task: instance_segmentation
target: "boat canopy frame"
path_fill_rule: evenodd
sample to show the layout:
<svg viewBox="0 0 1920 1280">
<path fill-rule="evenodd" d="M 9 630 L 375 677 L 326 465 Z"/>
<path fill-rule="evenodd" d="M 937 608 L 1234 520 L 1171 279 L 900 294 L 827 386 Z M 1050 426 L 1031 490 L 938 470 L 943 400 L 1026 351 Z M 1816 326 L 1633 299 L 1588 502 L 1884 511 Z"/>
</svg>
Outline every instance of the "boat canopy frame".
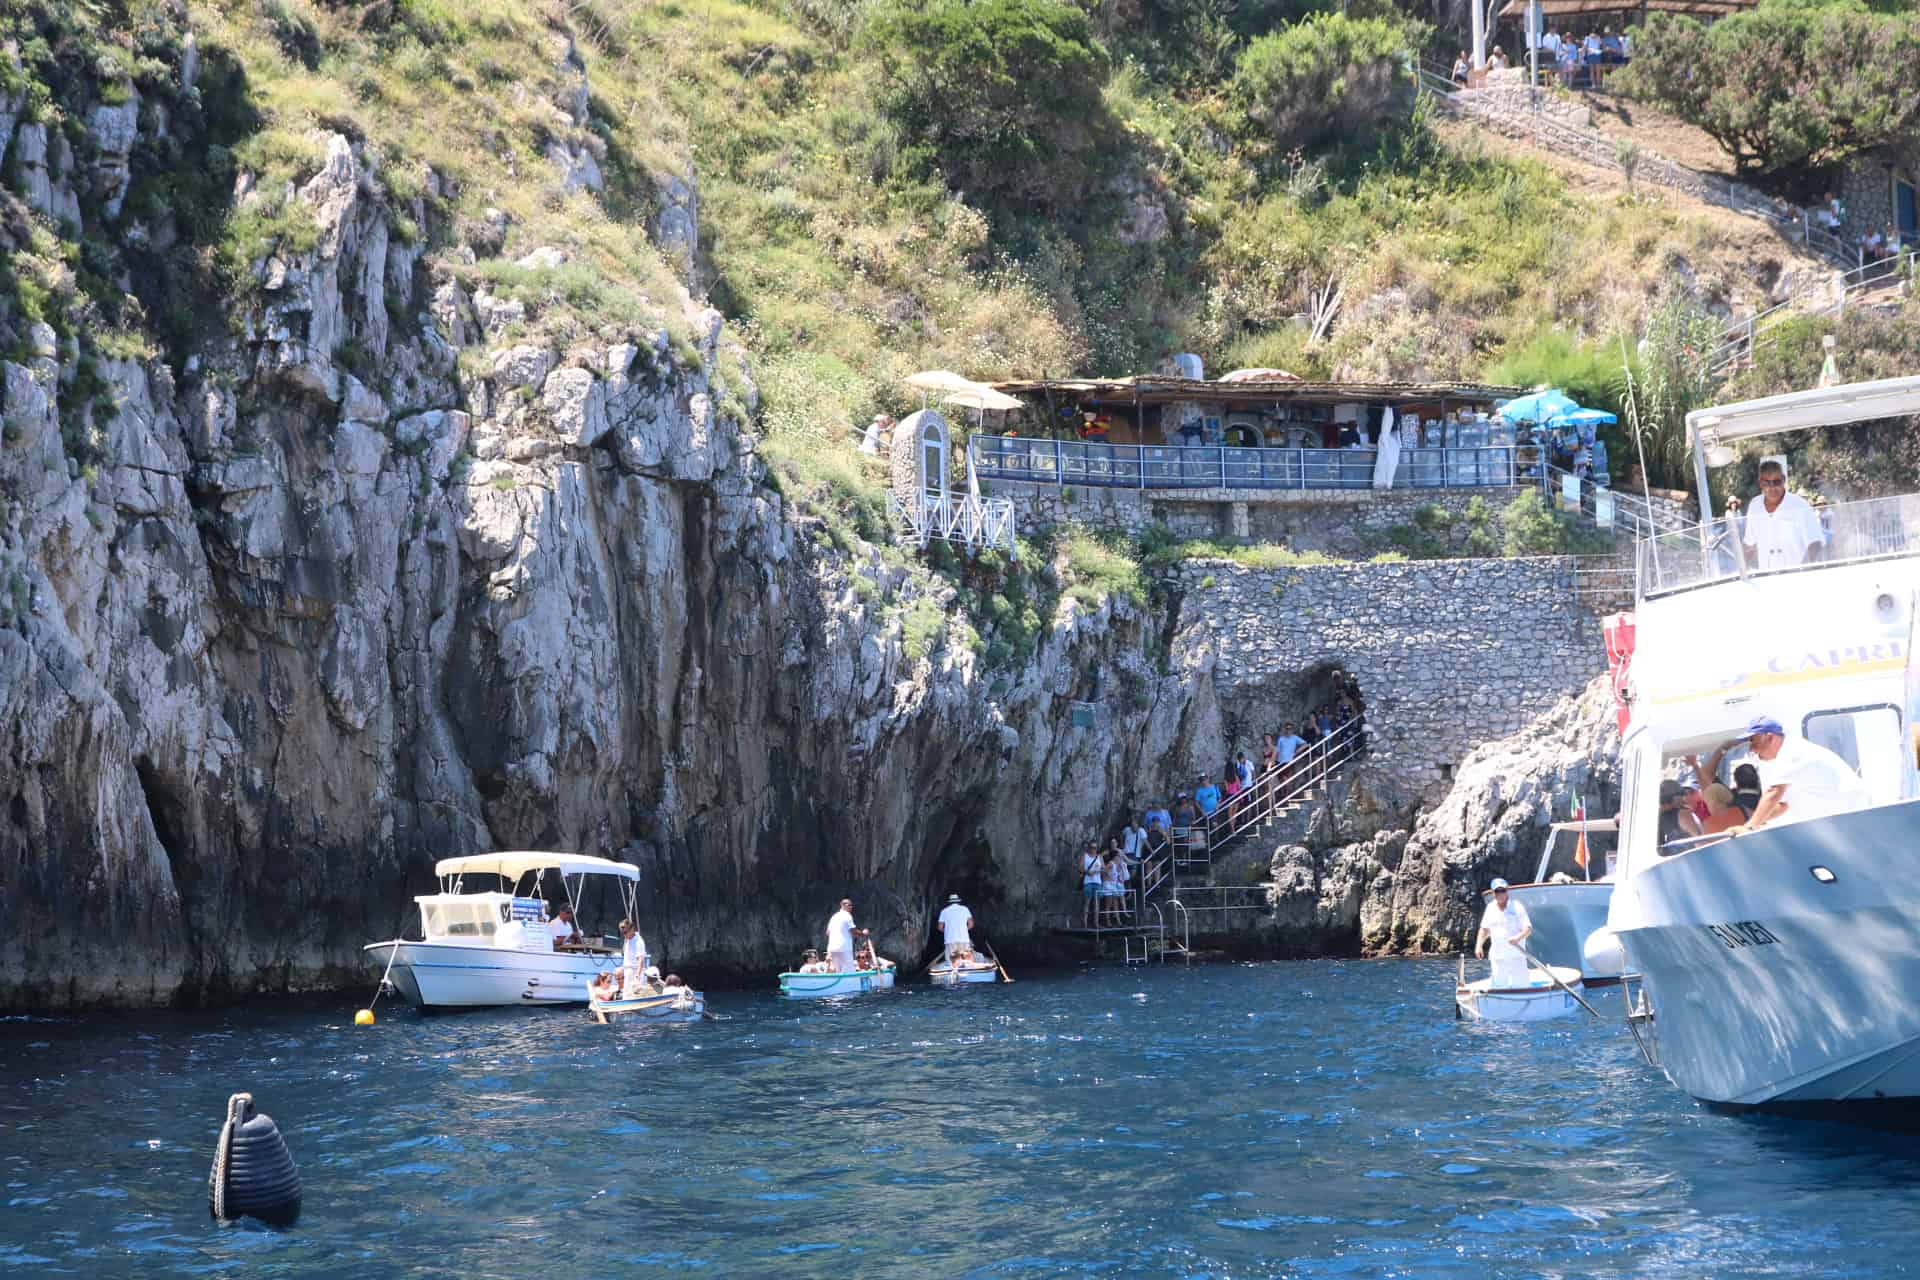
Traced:
<svg viewBox="0 0 1920 1280">
<path fill-rule="evenodd" d="M 1920 374 L 1894 378 L 1844 384 L 1776 395 L 1694 410 L 1686 414 L 1686 432 L 1694 460 L 1703 540 L 1712 516 L 1707 472 L 1709 452 L 1739 440 L 1758 438 L 1795 430 L 1844 425 L 1873 419 L 1920 415 Z"/>
<path fill-rule="evenodd" d="M 637 865 L 588 855 L 531 851 L 505 851 L 441 859 L 434 868 L 445 895 L 460 895 L 466 875 L 495 875 L 508 884 L 508 892 L 518 897 L 519 883 L 529 874 L 534 876 L 533 895 L 546 902 L 541 886 L 545 871 L 558 872 L 568 906 L 578 910 L 587 875 L 605 875 L 622 880 L 620 892 L 626 918 L 637 921 L 637 888 L 641 873 Z"/>
</svg>

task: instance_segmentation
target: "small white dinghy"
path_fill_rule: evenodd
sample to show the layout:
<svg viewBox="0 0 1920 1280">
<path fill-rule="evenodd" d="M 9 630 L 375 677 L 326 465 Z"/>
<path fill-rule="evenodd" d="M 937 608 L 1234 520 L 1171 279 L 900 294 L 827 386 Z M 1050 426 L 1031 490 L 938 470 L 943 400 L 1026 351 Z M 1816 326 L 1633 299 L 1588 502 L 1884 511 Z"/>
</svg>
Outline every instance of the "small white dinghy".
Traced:
<svg viewBox="0 0 1920 1280">
<path fill-rule="evenodd" d="M 1580 971 L 1572 967 L 1552 966 L 1550 970 L 1534 964 L 1528 968 L 1529 983 L 1525 986 L 1495 988 L 1491 977 L 1469 982 L 1464 979 L 1464 957 L 1455 993 L 1456 1015 L 1467 1019 L 1503 1022 L 1532 1022 L 1565 1016 L 1581 1009 L 1578 994 L 1583 986 Z"/>
<path fill-rule="evenodd" d="M 936 985 L 988 984 L 999 980 L 999 967 L 996 960 L 984 958 L 977 954 L 964 958 L 952 963 L 944 956 L 931 964 L 928 969 L 929 979 Z"/>
<path fill-rule="evenodd" d="M 603 1023 L 624 1019 L 650 1023 L 679 1023 L 700 1021 L 705 1013 L 705 999 L 703 993 L 685 987 L 672 989 L 653 987 L 619 999 L 603 1000 L 594 996 L 590 984 L 588 990 L 589 1011 L 595 1021 Z"/>
<path fill-rule="evenodd" d="M 809 998 L 858 995 L 873 991 L 890 989 L 894 986 L 895 967 L 892 962 L 882 960 L 878 968 L 849 971 L 801 972 L 784 972 L 779 975 L 780 995 L 790 998 Z"/>
</svg>

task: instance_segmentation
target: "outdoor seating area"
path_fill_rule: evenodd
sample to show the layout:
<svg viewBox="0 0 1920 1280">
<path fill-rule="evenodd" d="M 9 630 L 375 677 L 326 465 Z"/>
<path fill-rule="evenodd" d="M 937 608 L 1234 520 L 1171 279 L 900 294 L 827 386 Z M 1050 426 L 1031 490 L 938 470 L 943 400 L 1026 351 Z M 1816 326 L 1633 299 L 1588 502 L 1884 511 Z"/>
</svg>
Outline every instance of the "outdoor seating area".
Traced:
<svg viewBox="0 0 1920 1280">
<path fill-rule="evenodd" d="M 1278 377 L 1255 379 L 1230 377 L 1216 382 L 1186 379 L 1079 380 L 997 384 L 996 390 L 1028 403 L 1034 411 L 1009 420 L 998 435 L 988 427 L 970 435 L 967 458 L 980 480 L 1147 490 L 1219 491 L 1364 490 L 1514 486 L 1541 482 L 1553 468 L 1607 484 L 1607 457 L 1596 427 L 1614 421 L 1611 413 L 1583 408 L 1557 391 L 1522 394 L 1521 389 L 1471 384 L 1333 384 Z"/>
</svg>

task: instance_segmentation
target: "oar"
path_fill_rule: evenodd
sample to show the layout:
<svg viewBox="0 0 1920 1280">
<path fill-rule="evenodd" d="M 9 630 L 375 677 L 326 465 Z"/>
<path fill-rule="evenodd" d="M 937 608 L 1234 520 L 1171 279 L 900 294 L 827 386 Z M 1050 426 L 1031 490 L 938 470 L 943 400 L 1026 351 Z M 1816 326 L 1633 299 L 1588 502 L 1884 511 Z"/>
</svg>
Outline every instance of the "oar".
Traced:
<svg viewBox="0 0 1920 1280">
<path fill-rule="evenodd" d="M 981 945 L 986 946 L 993 958 L 997 969 L 1003 981 L 1011 985 L 1014 981 L 998 958 L 996 949 L 995 951 L 983 937 Z"/>
<path fill-rule="evenodd" d="M 1593 1016 L 1597 1019 L 1601 1017 L 1597 1010 L 1579 994 L 1559 979 L 1551 967 L 1538 961 L 1522 943 L 1510 943 L 1532 964 L 1537 966 L 1549 977 L 1553 984 L 1568 994 Z"/>
</svg>

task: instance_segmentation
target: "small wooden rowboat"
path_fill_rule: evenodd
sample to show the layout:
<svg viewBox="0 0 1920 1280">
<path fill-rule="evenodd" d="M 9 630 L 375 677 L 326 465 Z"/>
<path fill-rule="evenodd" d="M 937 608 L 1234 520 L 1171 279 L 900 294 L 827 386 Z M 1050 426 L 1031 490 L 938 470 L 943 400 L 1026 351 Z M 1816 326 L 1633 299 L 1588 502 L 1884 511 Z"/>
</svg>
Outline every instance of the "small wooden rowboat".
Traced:
<svg viewBox="0 0 1920 1280">
<path fill-rule="evenodd" d="M 779 975 L 780 995 L 790 998 L 809 998 L 858 995 L 873 991 L 890 989 L 894 986 L 895 968 L 891 962 L 883 962 L 879 969 L 818 973 L 784 972 Z"/>
<path fill-rule="evenodd" d="M 976 955 L 969 959 L 963 959 L 956 965 L 950 963 L 944 956 L 929 966 L 928 975 L 932 982 L 939 985 L 983 984 L 996 982 L 999 978 L 999 968 L 996 961 Z"/>
<path fill-rule="evenodd" d="M 656 988 L 629 998 L 602 1001 L 589 994 L 589 1011 L 595 1021 L 603 1023 L 624 1019 L 652 1023 L 698 1022 L 705 1014 L 704 993 L 685 988 L 669 991 Z"/>
<path fill-rule="evenodd" d="M 1505 1022 L 1530 1022 L 1565 1016 L 1581 1008 L 1577 996 L 1583 987 L 1580 971 L 1573 967 L 1552 966 L 1551 973 L 1539 966 L 1531 966 L 1527 972 L 1530 980 L 1527 986 L 1495 988 L 1491 977 L 1471 982 L 1457 981 L 1455 997 L 1457 1015 L 1468 1019 Z"/>
</svg>

